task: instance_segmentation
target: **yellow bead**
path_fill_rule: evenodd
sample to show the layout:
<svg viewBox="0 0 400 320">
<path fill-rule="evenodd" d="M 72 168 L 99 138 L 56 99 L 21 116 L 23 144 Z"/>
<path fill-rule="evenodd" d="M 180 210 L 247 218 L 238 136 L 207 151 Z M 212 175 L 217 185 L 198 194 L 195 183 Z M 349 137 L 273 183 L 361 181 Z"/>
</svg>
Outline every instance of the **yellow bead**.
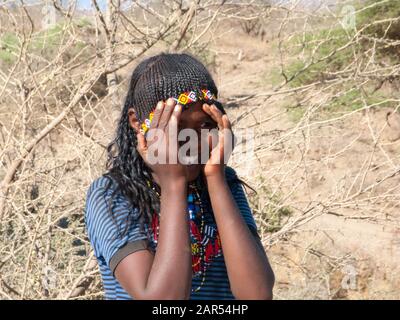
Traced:
<svg viewBox="0 0 400 320">
<path fill-rule="evenodd" d="M 181 94 L 178 99 L 178 103 L 182 104 L 186 104 L 188 100 L 188 98 L 185 94 Z"/>
</svg>

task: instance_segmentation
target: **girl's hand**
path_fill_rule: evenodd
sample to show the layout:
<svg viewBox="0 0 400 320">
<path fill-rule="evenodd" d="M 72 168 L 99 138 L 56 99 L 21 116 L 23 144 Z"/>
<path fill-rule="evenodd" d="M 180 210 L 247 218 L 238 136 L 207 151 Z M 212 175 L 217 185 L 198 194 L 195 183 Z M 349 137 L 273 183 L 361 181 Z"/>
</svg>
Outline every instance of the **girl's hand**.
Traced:
<svg viewBox="0 0 400 320">
<path fill-rule="evenodd" d="M 159 179 L 161 185 L 171 182 L 186 180 L 186 171 L 183 165 L 178 162 L 178 141 L 177 139 L 179 119 L 183 108 L 170 97 L 165 104 L 162 100 L 158 103 L 149 129 L 145 137 L 138 129 L 137 134 L 138 145 L 137 149 L 148 167 L 153 171 Z"/>
<path fill-rule="evenodd" d="M 203 104 L 203 110 L 217 123 L 218 129 L 218 141 L 215 147 L 213 145 L 212 136 L 210 136 L 208 141 L 210 149 L 210 157 L 204 167 L 204 173 L 206 178 L 213 177 L 224 177 L 224 168 L 227 161 L 233 150 L 234 146 L 234 137 L 233 133 L 231 129 L 231 124 L 226 114 L 222 114 L 222 112 L 214 105 Z"/>
</svg>

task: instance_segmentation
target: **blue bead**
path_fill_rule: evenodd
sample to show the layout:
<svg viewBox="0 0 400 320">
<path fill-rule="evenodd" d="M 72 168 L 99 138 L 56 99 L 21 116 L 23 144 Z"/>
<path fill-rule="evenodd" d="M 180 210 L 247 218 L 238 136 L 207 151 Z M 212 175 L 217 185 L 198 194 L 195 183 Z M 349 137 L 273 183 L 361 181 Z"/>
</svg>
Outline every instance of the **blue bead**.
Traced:
<svg viewBox="0 0 400 320">
<path fill-rule="evenodd" d="M 193 202 L 194 199 L 193 194 L 189 194 L 188 196 L 188 200 L 189 202 Z"/>
</svg>

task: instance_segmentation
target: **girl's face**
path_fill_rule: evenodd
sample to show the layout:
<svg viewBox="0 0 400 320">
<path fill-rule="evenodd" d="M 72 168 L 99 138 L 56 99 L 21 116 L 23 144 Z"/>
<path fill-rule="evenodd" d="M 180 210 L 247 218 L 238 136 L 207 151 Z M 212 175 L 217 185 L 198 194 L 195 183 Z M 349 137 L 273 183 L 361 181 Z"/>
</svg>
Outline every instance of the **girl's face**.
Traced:
<svg viewBox="0 0 400 320">
<path fill-rule="evenodd" d="M 203 141 L 202 144 L 201 138 L 205 139 L 205 135 L 201 136 L 201 130 L 204 129 L 209 130 L 217 128 L 217 124 L 208 114 L 204 112 L 202 107 L 205 102 L 199 101 L 190 105 L 186 108 L 182 112 L 178 126 L 178 133 L 185 129 L 189 129 L 194 130 L 197 134 L 197 152 L 198 158 L 195 164 L 185 165 L 186 175 L 189 181 L 192 181 L 198 177 L 204 165 L 201 162 L 201 152 L 209 152 L 209 150 L 201 150 L 201 146 L 208 149 L 208 141 Z M 139 130 L 140 126 L 138 121 L 135 115 L 134 109 L 132 107 L 129 111 L 129 121 L 131 125 L 135 130 Z M 187 143 L 189 138 L 184 141 L 179 141 L 179 147 Z"/>
<path fill-rule="evenodd" d="M 197 132 L 197 151 L 198 157 L 197 164 L 185 165 L 187 172 L 187 176 L 189 181 L 196 179 L 200 173 L 204 164 L 201 164 L 201 152 L 208 152 L 208 150 L 201 150 L 201 146 L 202 146 L 208 149 L 207 141 L 201 141 L 201 130 L 204 129 L 209 130 L 217 128 L 217 124 L 208 114 L 203 111 L 202 107 L 205 102 L 199 101 L 194 103 L 183 110 L 178 127 L 178 130 L 189 129 L 193 130 Z M 181 146 L 185 144 L 188 140 L 184 141 L 179 142 Z"/>
</svg>

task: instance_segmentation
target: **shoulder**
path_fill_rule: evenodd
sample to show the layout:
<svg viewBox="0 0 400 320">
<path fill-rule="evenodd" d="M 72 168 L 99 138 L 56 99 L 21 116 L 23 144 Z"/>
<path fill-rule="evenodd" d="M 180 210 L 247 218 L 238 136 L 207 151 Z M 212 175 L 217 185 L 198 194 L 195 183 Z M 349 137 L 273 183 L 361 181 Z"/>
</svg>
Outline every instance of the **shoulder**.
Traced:
<svg viewBox="0 0 400 320">
<path fill-rule="evenodd" d="M 104 193 L 109 190 L 115 189 L 116 185 L 114 180 L 108 176 L 103 175 L 99 177 L 92 181 L 87 190 L 86 198 L 88 199 L 89 198 L 96 194 L 100 193 Z"/>
<path fill-rule="evenodd" d="M 126 218 L 128 215 L 133 217 L 137 215 L 137 211 L 117 187 L 116 181 L 111 177 L 103 175 L 104 176 L 99 177 L 92 181 L 87 191 L 86 198 L 85 215 L 88 223 L 93 219 L 109 220 L 109 214 L 110 210 L 119 221 L 122 218 Z"/>
<path fill-rule="evenodd" d="M 99 177 L 92 181 L 87 190 L 86 195 L 85 216 L 87 218 L 94 214 L 98 215 L 100 211 L 105 211 L 105 203 L 107 203 L 107 196 L 110 192 L 110 183 L 112 187 L 112 180 L 104 175 Z"/>
<path fill-rule="evenodd" d="M 122 205 L 126 205 L 128 203 L 127 199 L 123 196 L 121 191 L 118 187 L 117 182 L 111 177 L 107 175 L 103 175 L 92 181 L 87 190 L 86 197 L 86 207 L 89 208 L 94 205 L 98 204 L 100 202 L 107 202 L 111 201 L 116 204 Z"/>
<path fill-rule="evenodd" d="M 238 176 L 236 172 L 232 167 L 226 166 L 225 169 L 225 177 L 228 184 L 231 190 L 231 191 L 234 195 L 239 191 L 243 190 L 242 187 L 243 189 L 242 183 Z"/>
<path fill-rule="evenodd" d="M 225 171 L 225 177 L 233 196 L 238 203 L 239 207 L 242 207 L 244 202 L 247 203 L 247 198 L 245 194 L 242 182 L 239 178 L 235 170 L 231 167 L 226 166 Z"/>
<path fill-rule="evenodd" d="M 241 181 L 238 176 L 236 172 L 232 167 L 226 166 L 225 169 L 225 177 L 228 184 L 232 192 L 234 193 L 237 189 L 242 187 L 242 185 Z"/>
<path fill-rule="evenodd" d="M 92 181 L 87 191 L 85 214 L 85 224 L 88 237 L 97 257 L 103 257 L 108 264 L 114 254 L 128 242 L 132 242 L 139 239 L 146 239 L 146 233 L 140 229 L 138 217 L 140 211 L 137 207 L 132 205 L 117 186 L 116 181 L 111 177 L 104 175 Z"/>
<path fill-rule="evenodd" d="M 110 183 L 113 183 L 109 178 L 103 175 L 99 177 L 92 181 L 88 188 L 86 193 L 86 197 L 85 214 L 86 222 L 90 222 L 92 216 L 96 215 L 97 216 L 102 215 L 106 211 L 107 195 L 109 192 Z"/>
<path fill-rule="evenodd" d="M 231 167 L 227 166 L 225 168 L 225 176 L 227 180 L 236 179 L 238 178 L 237 175 L 236 171 Z"/>
</svg>

